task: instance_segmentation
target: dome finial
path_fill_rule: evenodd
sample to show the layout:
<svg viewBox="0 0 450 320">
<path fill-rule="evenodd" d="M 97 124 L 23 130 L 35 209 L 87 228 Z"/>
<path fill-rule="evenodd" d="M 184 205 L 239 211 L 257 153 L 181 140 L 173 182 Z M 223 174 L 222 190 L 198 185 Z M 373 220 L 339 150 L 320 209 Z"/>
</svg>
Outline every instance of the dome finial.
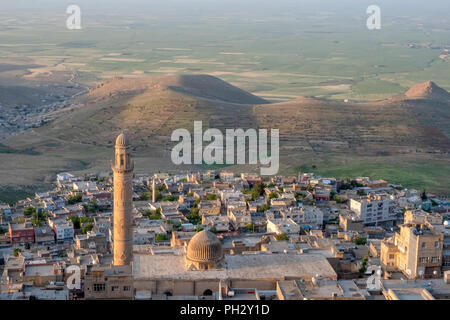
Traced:
<svg viewBox="0 0 450 320">
<path fill-rule="evenodd" d="M 128 139 L 126 135 L 123 132 L 117 137 L 116 142 L 116 148 L 117 146 L 124 147 L 128 146 Z"/>
</svg>

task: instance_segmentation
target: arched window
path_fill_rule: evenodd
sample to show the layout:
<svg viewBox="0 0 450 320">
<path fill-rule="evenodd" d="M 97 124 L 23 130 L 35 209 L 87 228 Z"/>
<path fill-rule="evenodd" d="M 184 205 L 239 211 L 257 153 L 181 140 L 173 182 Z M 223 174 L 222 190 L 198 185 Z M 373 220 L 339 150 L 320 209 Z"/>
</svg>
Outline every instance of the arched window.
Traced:
<svg viewBox="0 0 450 320">
<path fill-rule="evenodd" d="M 212 296 L 213 292 L 212 294 L 212 290 L 208 289 L 203 292 L 203 296 Z"/>
</svg>

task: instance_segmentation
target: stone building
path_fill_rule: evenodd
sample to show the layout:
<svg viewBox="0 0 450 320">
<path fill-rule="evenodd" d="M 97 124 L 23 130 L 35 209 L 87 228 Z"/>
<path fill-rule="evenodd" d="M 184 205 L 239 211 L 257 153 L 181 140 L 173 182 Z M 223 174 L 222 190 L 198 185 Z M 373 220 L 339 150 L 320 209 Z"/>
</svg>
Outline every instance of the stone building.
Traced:
<svg viewBox="0 0 450 320">
<path fill-rule="evenodd" d="M 86 273 L 84 283 L 84 296 L 86 300 L 97 299 L 133 299 L 134 296 L 133 279 L 130 266 L 126 265 L 125 266 L 97 267 L 89 267 Z"/>
<path fill-rule="evenodd" d="M 75 239 L 76 249 L 88 249 L 95 250 L 96 253 L 104 254 L 108 252 L 109 247 L 105 234 L 97 233 L 92 231 L 85 234 L 76 235 Z"/>
<path fill-rule="evenodd" d="M 380 260 L 382 268 L 388 271 L 400 270 L 409 278 L 424 278 L 439 277 L 441 273 L 443 245 L 444 237 L 442 233 L 426 225 L 405 224 L 400 227 L 400 232 L 395 234 L 394 237 L 382 241 L 380 251 Z"/>
<path fill-rule="evenodd" d="M 220 240 L 213 234 L 207 231 L 201 231 L 194 236 L 184 248 L 170 248 L 163 250 L 151 250 L 147 253 L 134 253 L 133 266 L 134 286 L 137 292 L 151 292 L 152 299 L 164 299 L 168 296 L 180 296 L 187 297 L 210 296 L 219 290 L 220 285 L 225 283 L 231 288 L 254 288 L 258 290 L 276 290 L 277 281 L 289 279 L 310 279 L 317 275 L 337 280 L 337 275 L 325 256 L 318 254 L 284 254 L 256 252 L 230 255 L 224 253 Z"/>
</svg>

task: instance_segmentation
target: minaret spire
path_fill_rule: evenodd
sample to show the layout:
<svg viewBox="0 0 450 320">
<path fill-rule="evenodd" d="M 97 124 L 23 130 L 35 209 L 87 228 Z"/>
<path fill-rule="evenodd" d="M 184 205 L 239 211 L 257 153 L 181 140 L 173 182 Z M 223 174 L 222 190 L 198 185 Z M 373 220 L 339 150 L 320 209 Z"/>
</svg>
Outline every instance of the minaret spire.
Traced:
<svg viewBox="0 0 450 320">
<path fill-rule="evenodd" d="M 115 161 L 112 167 L 114 175 L 114 248 L 114 265 L 127 265 L 131 264 L 133 255 L 132 248 L 132 195 L 133 189 L 132 182 L 134 163 L 131 159 L 128 140 L 127 136 L 123 132 L 116 138 L 115 153 Z"/>
<path fill-rule="evenodd" d="M 152 202 L 155 203 L 156 201 L 156 186 L 155 179 L 156 181 L 156 176 L 154 175 L 152 183 Z"/>
</svg>

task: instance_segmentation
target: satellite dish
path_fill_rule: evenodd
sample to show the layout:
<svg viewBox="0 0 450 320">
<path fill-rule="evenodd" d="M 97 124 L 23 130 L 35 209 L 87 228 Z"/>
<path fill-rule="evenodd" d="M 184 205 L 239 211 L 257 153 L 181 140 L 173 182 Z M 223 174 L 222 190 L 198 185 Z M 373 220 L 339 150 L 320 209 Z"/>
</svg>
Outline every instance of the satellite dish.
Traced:
<svg viewBox="0 0 450 320">
<path fill-rule="evenodd" d="M 419 270 L 419 274 L 420 276 L 424 275 L 424 271 L 423 270 Z"/>
</svg>

